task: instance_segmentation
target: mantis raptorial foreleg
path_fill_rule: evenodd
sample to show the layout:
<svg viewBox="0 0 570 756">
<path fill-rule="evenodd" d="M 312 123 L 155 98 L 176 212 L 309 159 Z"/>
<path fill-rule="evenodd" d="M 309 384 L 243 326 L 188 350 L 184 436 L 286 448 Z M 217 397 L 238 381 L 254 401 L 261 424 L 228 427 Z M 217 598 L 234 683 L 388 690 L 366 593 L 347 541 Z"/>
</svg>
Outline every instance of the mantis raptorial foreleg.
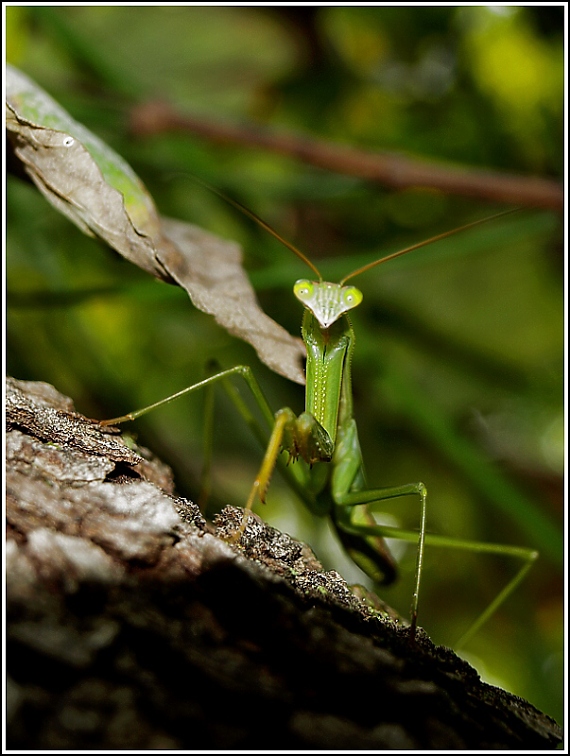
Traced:
<svg viewBox="0 0 570 756">
<path fill-rule="evenodd" d="M 172 395 L 145 407 L 115 418 L 100 421 L 101 425 L 106 426 L 115 425 L 134 420 L 158 408 L 166 405 L 181 397 L 213 386 L 217 383 L 221 383 L 240 414 L 255 436 L 263 446 L 267 445 L 270 430 L 274 427 L 274 416 L 259 384 L 249 366 L 239 365 L 212 375 Z M 245 382 L 259 408 L 267 429 L 265 430 L 238 393 L 231 381 L 231 377 L 241 377 Z M 301 498 L 304 498 L 306 481 L 301 468 L 289 468 L 287 477 L 289 484 Z M 279 458 L 276 463 L 283 469 L 287 467 Z"/>
</svg>

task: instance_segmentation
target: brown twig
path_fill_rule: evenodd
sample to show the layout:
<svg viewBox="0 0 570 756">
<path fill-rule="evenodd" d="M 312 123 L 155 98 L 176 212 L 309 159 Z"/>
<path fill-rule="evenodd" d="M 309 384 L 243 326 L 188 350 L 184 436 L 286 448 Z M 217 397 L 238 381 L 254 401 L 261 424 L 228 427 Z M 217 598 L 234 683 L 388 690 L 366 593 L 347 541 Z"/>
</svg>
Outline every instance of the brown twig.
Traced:
<svg viewBox="0 0 570 756">
<path fill-rule="evenodd" d="M 131 113 L 132 132 L 139 136 L 148 136 L 170 131 L 188 132 L 219 144 L 237 144 L 260 148 L 299 159 L 324 169 L 381 183 L 392 188 L 428 187 L 448 193 L 489 201 L 525 206 L 547 208 L 560 212 L 563 208 L 563 188 L 555 180 L 462 167 L 459 168 L 386 152 L 371 152 L 291 133 L 277 133 L 255 126 L 239 126 L 211 121 L 180 114 L 164 102 L 150 102 L 139 106 Z"/>
</svg>

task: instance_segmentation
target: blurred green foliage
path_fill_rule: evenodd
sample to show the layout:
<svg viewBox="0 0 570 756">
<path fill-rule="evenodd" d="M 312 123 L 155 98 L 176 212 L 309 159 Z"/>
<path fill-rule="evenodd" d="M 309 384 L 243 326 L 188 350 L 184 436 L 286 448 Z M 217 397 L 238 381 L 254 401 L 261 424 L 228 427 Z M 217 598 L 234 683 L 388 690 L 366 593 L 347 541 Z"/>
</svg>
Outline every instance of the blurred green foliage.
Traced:
<svg viewBox="0 0 570 756">
<path fill-rule="evenodd" d="M 335 280 L 366 261 L 503 208 L 427 189 L 392 190 L 305 166 L 300 161 L 234 145 L 214 146 L 190 135 L 164 133 L 147 139 L 134 139 L 128 129 L 130 107 L 151 98 L 165 98 L 181 111 L 222 121 L 254 121 L 372 150 L 390 150 L 453 163 L 557 178 L 562 174 L 563 9 L 559 7 L 471 6 L 457 7 L 145 7 L 141 6 L 7 7 L 8 58 L 127 159 L 146 184 L 162 213 L 184 219 L 244 244 L 246 265 L 267 313 L 298 334 L 301 312 L 290 291 L 295 278 L 307 275 L 301 263 L 232 208 L 186 179 L 194 173 L 244 203 L 315 259 L 326 276 Z M 465 650 L 484 678 L 523 696 L 560 721 L 562 716 L 563 658 L 561 541 L 563 452 L 563 301 L 559 219 L 551 212 L 524 211 L 380 267 L 357 280 L 365 301 L 353 318 L 357 340 L 353 367 L 356 416 L 371 486 L 422 480 L 429 490 L 429 530 L 461 537 L 540 548 L 542 558 L 523 586 Z M 150 403 L 200 379 L 212 359 L 224 366 L 251 363 L 273 406 L 303 407 L 302 389 L 270 373 L 247 347 L 222 331 L 208 316 L 193 310 L 183 291 L 161 284 L 77 230 L 26 183 L 10 179 L 8 215 L 8 371 L 20 379 L 46 380 L 74 398 L 78 410 L 97 418 L 110 417 Z M 435 641 L 451 645 L 506 580 L 508 560 L 431 549 L 427 556 L 419 618 Z M 202 461 L 203 398 L 197 396 L 143 418 L 131 431 L 176 469 L 178 492 L 197 499 Z M 213 499 L 209 504 L 243 504 L 262 454 L 223 395 L 216 398 Z M 330 540 L 326 523 L 311 521 L 276 475 L 263 517 L 312 544 L 324 564 L 357 583 L 364 579 Z M 382 595 L 406 616 L 410 602 L 414 549 L 394 545 L 402 561 L 402 580 Z M 407 527 L 418 527 L 417 502 L 394 503 L 388 514 Z"/>
</svg>

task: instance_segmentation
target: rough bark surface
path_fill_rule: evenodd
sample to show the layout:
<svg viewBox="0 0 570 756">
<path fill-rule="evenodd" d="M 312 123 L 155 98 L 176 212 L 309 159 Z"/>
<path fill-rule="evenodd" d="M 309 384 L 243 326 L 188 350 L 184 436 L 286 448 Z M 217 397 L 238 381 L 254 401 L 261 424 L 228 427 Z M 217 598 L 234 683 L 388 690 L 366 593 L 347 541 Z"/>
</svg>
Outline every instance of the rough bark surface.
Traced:
<svg viewBox="0 0 570 756">
<path fill-rule="evenodd" d="M 227 540 L 241 522 L 241 512 L 227 508 L 214 527 L 207 524 L 193 503 L 175 497 L 168 469 L 141 449 L 128 448 L 116 430 L 105 428 L 73 412 L 72 402 L 48 384 L 7 380 L 7 585 L 8 747 L 14 749 L 440 749 L 552 749 L 562 740 L 558 724 L 525 701 L 480 681 L 477 672 L 447 649 L 434 646 L 422 632 L 412 647 L 405 627 L 355 595 L 337 573 L 325 572 L 307 547 L 251 517 L 238 545 Z"/>
</svg>

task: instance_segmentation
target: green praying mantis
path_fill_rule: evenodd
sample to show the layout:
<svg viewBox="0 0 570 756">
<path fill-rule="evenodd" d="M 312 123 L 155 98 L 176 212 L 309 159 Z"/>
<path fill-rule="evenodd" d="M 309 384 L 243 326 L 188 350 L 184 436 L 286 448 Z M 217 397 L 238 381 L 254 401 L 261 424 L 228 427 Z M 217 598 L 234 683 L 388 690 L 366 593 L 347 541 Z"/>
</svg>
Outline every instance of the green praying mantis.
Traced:
<svg viewBox="0 0 570 756">
<path fill-rule="evenodd" d="M 329 516 L 341 544 L 352 559 L 375 583 L 388 584 L 396 578 L 397 567 L 384 539 L 399 539 L 417 544 L 415 575 L 410 614 L 410 640 L 414 640 L 417 628 L 421 578 L 426 547 L 448 548 L 513 557 L 521 562 L 520 568 L 456 643 L 456 649 L 465 645 L 522 581 L 539 554 L 529 548 L 458 539 L 426 532 L 427 512 L 427 490 L 423 483 L 417 482 L 380 488 L 366 488 L 362 457 L 353 410 L 351 365 L 355 342 L 349 312 L 362 302 L 362 293 L 348 281 L 378 265 L 517 210 L 511 210 L 464 225 L 373 261 L 349 273 L 338 284 L 325 281 L 317 267 L 300 251 L 255 214 L 236 201 L 212 189 L 271 234 L 310 268 L 317 280 L 301 279 L 294 284 L 293 293 L 304 307 L 301 331 L 307 354 L 305 409 L 298 417 L 290 408 L 282 408 L 274 415 L 250 367 L 241 365 L 217 373 L 145 408 L 102 422 L 103 425 L 114 425 L 139 417 L 182 396 L 221 382 L 266 449 L 264 456 L 245 505 L 241 529 L 234 535 L 237 542 L 243 533 L 249 513 L 258 499 L 264 503 L 274 468 L 279 465 L 293 491 L 315 516 Z M 417 531 L 379 524 L 371 512 L 370 505 L 403 496 L 415 496 L 419 504 L 419 527 Z M 237 376 L 244 380 L 258 406 L 267 428 L 263 429 L 250 413 L 229 380 Z M 282 451 L 288 454 L 287 465 Z"/>
</svg>

